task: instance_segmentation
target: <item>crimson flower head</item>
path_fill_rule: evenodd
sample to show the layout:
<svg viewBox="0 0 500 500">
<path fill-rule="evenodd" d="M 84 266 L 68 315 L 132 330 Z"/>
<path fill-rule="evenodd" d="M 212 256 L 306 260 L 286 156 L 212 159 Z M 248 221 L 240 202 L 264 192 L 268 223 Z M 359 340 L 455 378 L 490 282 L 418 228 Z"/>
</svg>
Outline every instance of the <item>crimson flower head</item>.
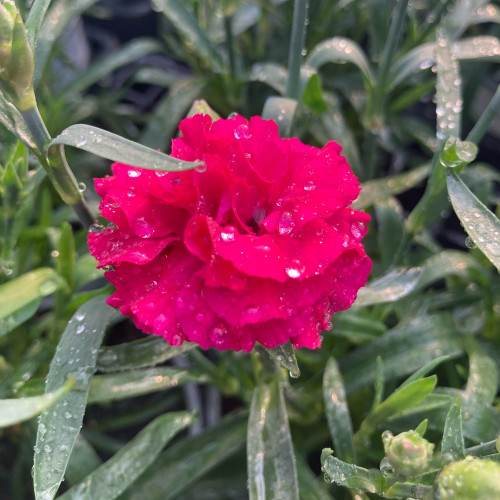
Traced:
<svg viewBox="0 0 500 500">
<path fill-rule="evenodd" d="M 360 192 L 359 184 L 335 142 L 330 142 L 321 149 L 305 145 L 297 139 L 280 139 L 276 123 L 256 117 L 213 120 L 207 115 L 197 115 L 180 122 L 181 137 L 172 141 L 172 156 L 186 161 L 203 160 L 203 167 L 178 173 L 153 171 L 115 163 L 112 168 L 114 175 L 95 180 L 96 189 L 101 198 L 101 215 L 113 224 L 100 232 L 90 232 L 88 239 L 91 252 L 101 267 L 114 266 L 104 274 L 117 289 L 107 301 L 132 319 L 143 332 L 162 336 L 172 345 L 181 345 L 185 340 L 210 348 L 250 351 L 256 342 L 270 349 L 290 341 L 296 347 L 319 348 L 321 331 L 329 328 L 332 313 L 351 307 L 359 288 L 365 284 L 372 265 L 361 243 L 370 215 L 349 208 Z"/>
</svg>

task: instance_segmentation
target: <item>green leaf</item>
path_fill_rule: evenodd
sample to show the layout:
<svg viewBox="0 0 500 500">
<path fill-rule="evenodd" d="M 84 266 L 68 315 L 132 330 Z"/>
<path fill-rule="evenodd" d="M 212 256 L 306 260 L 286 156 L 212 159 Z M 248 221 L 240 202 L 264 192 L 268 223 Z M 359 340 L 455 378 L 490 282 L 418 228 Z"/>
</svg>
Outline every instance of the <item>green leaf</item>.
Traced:
<svg viewBox="0 0 500 500">
<path fill-rule="evenodd" d="M 445 423 L 443 433 L 443 437 L 441 445 L 441 451 L 443 455 L 449 454 L 454 460 L 459 460 L 464 458 L 464 443 L 462 427 L 461 404 L 461 399 L 457 398 L 450 408 Z"/>
<path fill-rule="evenodd" d="M 361 186 L 361 192 L 357 199 L 352 206 L 357 209 L 362 209 L 367 207 L 379 200 L 384 200 L 390 196 L 400 194 L 420 184 L 428 175 L 430 170 L 430 164 L 426 164 L 405 173 L 393 176 L 365 182 Z"/>
<path fill-rule="evenodd" d="M 0 427 L 7 427 L 16 423 L 31 419 L 49 408 L 61 397 L 70 390 L 73 385 L 73 380 L 68 380 L 66 384 L 57 390 L 40 396 L 29 397 L 16 399 L 4 399 L 0 400 Z"/>
<path fill-rule="evenodd" d="M 490 404 L 494 401 L 499 385 L 499 371 L 496 363 L 477 342 L 473 337 L 468 336 L 464 339 L 464 343 L 469 359 L 469 373 L 466 386 L 464 392 L 475 399 L 484 403 Z"/>
<path fill-rule="evenodd" d="M 128 43 L 118 50 L 110 54 L 103 57 L 95 62 L 83 72 L 79 74 L 74 80 L 63 88 L 60 92 L 61 96 L 72 97 L 76 94 L 80 93 L 109 75 L 119 68 L 135 62 L 146 55 L 155 52 L 160 52 L 162 47 L 158 42 L 150 39 L 135 39 Z"/>
<path fill-rule="evenodd" d="M 107 131 L 88 125 L 79 124 L 70 126 L 48 144 L 48 149 L 69 145 L 86 151 L 110 160 L 123 163 L 132 166 L 159 171 L 182 171 L 200 166 L 202 162 L 189 162 L 177 159 L 134 142 Z"/>
<path fill-rule="evenodd" d="M 296 463 L 298 480 L 300 492 L 300 498 L 303 500 L 333 500 L 333 498 L 328 491 L 328 485 L 322 479 L 317 477 L 313 472 L 304 458 L 300 454 L 296 454 Z"/>
<path fill-rule="evenodd" d="M 69 285 L 70 290 L 73 290 L 75 283 L 74 273 L 75 261 L 75 244 L 73 232 L 71 225 L 67 222 L 63 222 L 62 224 L 60 236 L 57 248 L 58 253 L 57 260 L 57 270 L 60 276 L 62 276 Z"/>
<path fill-rule="evenodd" d="M 102 464 L 102 461 L 88 441 L 80 434 L 79 434 L 68 462 L 65 474 L 65 479 L 70 486 L 80 483 L 83 479 Z"/>
<path fill-rule="evenodd" d="M 284 95 L 286 88 L 287 71 L 284 66 L 274 63 L 268 62 L 270 63 L 258 63 L 252 66 L 252 69 L 250 75 L 250 80 L 265 83 L 276 90 L 280 94 Z"/>
<path fill-rule="evenodd" d="M 70 377 L 75 377 L 75 384 L 72 390 L 58 401 L 49 411 L 42 414 L 38 427 L 33 473 L 35 495 L 37 499 L 49 500 L 54 497 L 63 478 L 66 467 L 81 426 L 86 405 L 91 378 L 94 372 L 98 349 L 101 343 L 107 325 L 113 317 L 118 314 L 116 310 L 105 304 L 103 296 L 91 300 L 79 308 L 68 324 L 62 336 L 50 366 L 46 384 L 46 393 L 51 392 L 62 385 Z"/>
<path fill-rule="evenodd" d="M 105 375 L 101 375 L 94 377 L 91 383 L 88 403 L 100 403 L 115 400 L 122 399 L 164 390 L 181 385 L 188 382 L 195 382 L 202 383 L 208 381 L 208 377 L 203 374 L 199 374 L 191 370 L 168 367 L 161 368 L 151 368 L 143 370 L 133 370 L 122 373 Z"/>
<path fill-rule="evenodd" d="M 405 483 L 397 482 L 389 487 L 384 493 L 384 498 L 410 498 L 421 499 L 429 497 L 432 493 L 432 486 L 425 485 L 406 482 Z"/>
<path fill-rule="evenodd" d="M 179 123 L 182 119 L 193 102 L 199 95 L 205 83 L 202 79 L 182 79 L 170 89 L 168 95 L 164 98 L 156 105 L 154 113 L 149 119 L 145 129 L 141 137 L 141 143 L 153 149 L 164 149 L 171 138 L 175 136 Z"/>
<path fill-rule="evenodd" d="M 500 221 L 468 188 L 452 169 L 447 169 L 447 175 L 446 177 L 449 197 L 455 212 L 464 228 L 474 243 L 500 272 Z"/>
<path fill-rule="evenodd" d="M 349 412 L 343 381 L 335 359 L 331 357 L 328 361 L 324 372 L 323 381 L 323 394 L 325 406 L 325 411 L 336 454 L 342 460 L 346 462 L 352 463 L 356 462 L 353 440 L 352 429 L 352 424 Z"/>
<path fill-rule="evenodd" d="M 385 275 L 371 282 L 359 291 L 354 306 L 363 306 L 396 301 L 415 291 L 423 289 L 432 283 L 451 274 L 460 276 L 468 277 L 468 270 L 475 269 L 480 269 L 478 263 L 465 252 L 447 250 L 430 257 L 421 266 L 394 269 Z"/>
<path fill-rule="evenodd" d="M 247 413 L 237 412 L 224 417 L 218 424 L 204 430 L 199 434 L 187 437 L 179 441 L 156 459 L 154 463 L 129 490 L 124 493 L 120 500 L 143 500 L 146 491 L 148 500 L 168 500 L 177 498 L 183 490 L 243 447 L 245 441 Z"/>
<path fill-rule="evenodd" d="M 181 355 L 197 346 L 193 343 L 185 342 L 180 346 L 170 346 L 165 339 L 152 336 L 134 341 L 112 346 L 101 347 L 97 361 L 97 367 L 100 372 L 112 372 L 125 371 L 157 365 L 173 357 Z"/>
<path fill-rule="evenodd" d="M 191 117 L 197 114 L 202 114 L 211 116 L 212 122 L 218 121 L 222 117 L 214 110 L 210 106 L 205 99 L 199 99 L 194 101 L 192 105 L 187 114 L 187 117 Z"/>
<path fill-rule="evenodd" d="M 52 0 L 35 0 L 32 5 L 25 23 L 26 30 L 27 30 L 28 39 L 33 50 L 35 50 L 37 45 L 38 37 L 39 32 L 45 15 L 48 8 Z"/>
<path fill-rule="evenodd" d="M 414 406 L 423 400 L 433 391 L 437 381 L 437 376 L 433 376 L 417 380 L 399 388 L 394 392 L 385 400 L 377 406 L 374 409 L 361 424 L 359 432 L 360 435 L 371 435 L 377 427 L 388 420 L 392 417 Z"/>
<path fill-rule="evenodd" d="M 289 371 L 290 375 L 294 378 L 298 378 L 300 375 L 300 370 L 298 366 L 294 348 L 290 342 L 288 342 L 275 348 L 264 348 L 267 352 L 278 364 L 282 366 Z"/>
<path fill-rule="evenodd" d="M 319 114 L 328 111 L 328 106 L 323 97 L 323 92 L 320 80 L 317 74 L 313 74 L 309 80 L 304 91 L 302 95 L 302 99 L 304 103 L 309 109 L 315 113 Z"/>
<path fill-rule="evenodd" d="M 453 48 L 449 37 L 444 30 L 439 30 L 437 35 L 436 54 L 437 75 L 436 92 L 437 138 L 442 139 L 451 136 L 460 137 L 462 101 L 461 92 L 461 81 L 458 62 L 453 53 Z"/>
<path fill-rule="evenodd" d="M 404 229 L 402 213 L 402 208 L 399 202 L 394 197 L 389 197 L 384 200 L 380 200 L 375 203 L 375 210 L 378 228 L 377 237 L 383 266 L 386 268 L 390 267 L 393 262 L 394 256 L 398 249 L 404 233 Z"/>
<path fill-rule="evenodd" d="M 266 101 L 262 113 L 262 118 L 274 120 L 278 124 L 279 130 L 280 137 L 289 137 L 291 132 L 295 113 L 297 106 L 297 102 L 293 99 L 282 97 L 269 97 Z"/>
<path fill-rule="evenodd" d="M 49 295 L 53 293 L 65 285 L 64 281 L 52 268 L 40 268 L 22 275 L 19 277 L 0 285 L 0 337 L 8 333 L 15 328 L 29 319 L 37 310 L 42 297 Z"/>
<path fill-rule="evenodd" d="M 269 383 L 261 383 L 255 387 L 252 400 L 248 425 L 247 448 L 247 462 L 249 482 L 249 494 L 250 500 L 268 498 L 288 500 L 299 499 L 299 495 L 294 454 L 283 393 L 280 382 L 282 376 L 278 372 Z"/>
<path fill-rule="evenodd" d="M 361 71 L 366 81 L 373 87 L 373 75 L 368 61 L 362 49 L 353 41 L 349 39 L 340 37 L 336 37 L 322 41 L 316 46 L 309 54 L 306 60 L 306 65 L 310 67 L 315 71 L 328 62 L 339 63 L 351 62 L 357 66 Z"/>
<path fill-rule="evenodd" d="M 449 359 L 449 355 L 445 355 L 437 358 L 431 361 L 419 369 L 404 381 L 400 386 L 400 389 L 411 383 L 418 380 L 431 371 L 440 364 L 445 361 Z"/>
<path fill-rule="evenodd" d="M 323 449 L 321 456 L 321 460 L 322 470 L 331 482 L 350 488 L 365 491 L 372 493 L 380 493 L 386 488 L 386 482 L 384 477 L 381 473 L 374 470 L 369 470 L 343 462 L 332 455 L 332 451 L 328 449 Z"/>
<path fill-rule="evenodd" d="M 216 47 L 211 42 L 190 11 L 186 8 L 185 3 L 178 0 L 153 0 L 153 4 L 158 11 L 162 12 L 173 25 L 186 39 L 190 48 L 194 50 L 199 56 L 207 62 L 214 71 L 218 72 L 222 70 L 224 66 L 224 62 Z"/>
<path fill-rule="evenodd" d="M 50 56 L 53 46 L 57 39 L 63 32 L 70 21 L 78 17 L 84 11 L 97 2 L 97 0 L 74 0 L 70 2 L 66 0 L 55 0 L 44 18 L 39 33 L 35 59 L 36 63 L 35 68 L 35 87 L 44 71 Z"/>
<path fill-rule="evenodd" d="M 37 147 L 36 142 L 32 134 L 19 111 L 15 107 L 12 103 L 7 100 L 2 92 L 0 92 L 0 122 L 15 136 L 29 148 L 34 151 L 37 151 Z"/>
<path fill-rule="evenodd" d="M 377 356 L 382 356 L 384 360 L 384 375 L 386 382 L 413 372 L 445 353 L 452 359 L 464 352 L 461 340 L 456 334 L 456 326 L 448 313 L 422 315 L 411 320 L 400 324 L 369 344 L 356 349 L 339 360 L 339 366 L 344 378 L 344 382 L 347 394 L 355 392 L 363 388 L 372 386 L 375 380 L 375 364 Z"/>
<path fill-rule="evenodd" d="M 114 456 L 86 477 L 80 484 L 76 485 L 58 498 L 62 500 L 77 499 L 86 499 L 90 500 L 100 498 L 111 500 L 115 499 L 145 471 L 156 458 L 163 448 L 175 435 L 195 421 L 193 416 L 185 412 L 166 414 L 158 417 L 141 431 L 136 437 L 129 442 Z"/>
</svg>

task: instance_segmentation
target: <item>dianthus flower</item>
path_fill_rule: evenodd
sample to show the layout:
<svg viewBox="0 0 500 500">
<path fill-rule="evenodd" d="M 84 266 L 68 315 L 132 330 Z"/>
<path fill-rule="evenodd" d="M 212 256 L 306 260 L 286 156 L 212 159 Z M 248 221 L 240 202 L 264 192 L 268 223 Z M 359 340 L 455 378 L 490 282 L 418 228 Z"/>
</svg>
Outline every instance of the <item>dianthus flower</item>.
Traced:
<svg viewBox="0 0 500 500">
<path fill-rule="evenodd" d="M 256 341 L 268 349 L 290 341 L 296 348 L 321 346 L 321 329 L 330 329 L 331 314 L 351 306 L 360 287 L 365 284 L 372 265 L 361 244 L 370 216 L 349 207 L 359 194 L 359 184 L 335 142 L 330 142 L 321 149 L 305 145 L 297 139 L 280 139 L 276 123 L 253 117 L 248 121 L 241 117 L 212 121 L 208 115 L 197 115 L 180 123 L 181 137 L 172 141 L 172 156 L 186 161 L 203 160 L 202 168 L 177 173 L 153 171 L 115 163 L 112 167 L 113 176 L 95 180 L 97 193 L 103 198 L 100 205 L 101 215 L 113 225 L 100 232 L 89 232 L 89 246 L 100 267 L 113 266 L 105 275 L 117 289 L 107 301 L 132 319 L 144 332 L 163 336 L 171 345 L 180 345 L 186 340 L 210 348 L 251 351 Z"/>
</svg>

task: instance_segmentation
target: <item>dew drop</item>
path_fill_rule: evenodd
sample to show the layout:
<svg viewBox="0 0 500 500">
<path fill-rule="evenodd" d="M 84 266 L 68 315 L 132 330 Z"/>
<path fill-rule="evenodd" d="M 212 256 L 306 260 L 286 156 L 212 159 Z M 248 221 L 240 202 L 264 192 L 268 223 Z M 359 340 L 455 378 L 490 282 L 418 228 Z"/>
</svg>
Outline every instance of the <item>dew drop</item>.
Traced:
<svg viewBox="0 0 500 500">
<path fill-rule="evenodd" d="M 195 168 L 195 171 L 201 173 L 202 173 L 206 172 L 207 168 L 207 164 L 206 163 L 202 163 L 202 164 Z"/>
<path fill-rule="evenodd" d="M 246 124 L 242 124 L 235 128 L 234 133 L 235 138 L 239 140 L 243 139 L 247 139 L 251 137 L 251 134 L 247 125 Z"/>
<path fill-rule="evenodd" d="M 283 235 L 285 235 L 291 233 L 294 228 L 295 224 L 292 214 L 289 212 L 283 212 L 280 217 L 278 223 L 278 232 Z"/>
<path fill-rule="evenodd" d="M 316 186 L 313 180 L 306 182 L 304 186 L 304 190 L 309 191 L 313 191 L 316 187 Z"/>
<path fill-rule="evenodd" d="M 127 175 L 132 178 L 136 178 L 140 176 L 141 174 L 141 172 L 136 170 L 132 170 L 128 170 Z"/>
<path fill-rule="evenodd" d="M 77 334 L 81 334 L 84 330 L 85 329 L 84 325 L 79 325 L 76 329 L 75 333 Z"/>
<path fill-rule="evenodd" d="M 238 232 L 237 228 L 233 226 L 226 226 L 221 232 L 221 237 L 223 241 L 227 243 L 235 241 L 236 236 Z"/>
<path fill-rule="evenodd" d="M 86 189 L 86 184 L 82 182 L 81 181 L 78 185 L 78 189 L 80 192 L 84 192 Z"/>
</svg>

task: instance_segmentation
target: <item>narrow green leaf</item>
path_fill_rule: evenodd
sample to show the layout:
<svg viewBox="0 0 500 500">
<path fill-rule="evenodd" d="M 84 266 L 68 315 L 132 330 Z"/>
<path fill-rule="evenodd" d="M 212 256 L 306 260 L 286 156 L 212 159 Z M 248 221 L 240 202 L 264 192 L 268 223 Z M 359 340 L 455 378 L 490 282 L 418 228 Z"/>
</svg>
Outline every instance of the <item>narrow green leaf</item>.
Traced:
<svg viewBox="0 0 500 500">
<path fill-rule="evenodd" d="M 443 432 L 443 437 L 441 445 L 441 451 L 443 455 L 450 455 L 453 460 L 459 460 L 464 458 L 464 443 L 462 426 L 461 403 L 461 398 L 457 398 L 450 408 L 447 415 Z"/>
<path fill-rule="evenodd" d="M 373 385 L 375 378 L 375 365 L 376 359 L 379 355 L 384 357 L 384 374 L 386 381 L 412 373 L 445 353 L 452 359 L 463 353 L 463 346 L 461 340 L 456 334 L 456 326 L 448 312 L 430 315 L 422 315 L 397 326 L 369 344 L 356 349 L 339 360 L 339 366 L 344 378 L 345 387 L 348 394 Z M 391 352 L 391 356 L 386 355 Z"/>
<path fill-rule="evenodd" d="M 175 136 L 179 123 L 182 119 L 193 102 L 199 95 L 205 83 L 202 79 L 194 79 L 190 78 L 181 80 L 176 84 L 171 87 L 167 96 L 160 101 L 156 106 L 153 114 L 148 121 L 140 141 L 144 145 L 154 149 L 164 149 L 168 144 L 170 139 Z"/>
<path fill-rule="evenodd" d="M 186 7 L 185 3 L 178 0 L 153 0 L 153 4 L 158 11 L 162 12 L 173 25 L 187 40 L 191 49 L 195 51 L 198 55 L 208 63 L 214 71 L 220 71 L 224 66 L 224 62 L 216 47 L 214 46 L 198 23 L 196 19 Z"/>
<path fill-rule="evenodd" d="M 39 33 L 35 59 L 36 63 L 35 68 L 35 87 L 40 79 L 44 71 L 50 56 L 53 47 L 57 39 L 62 33 L 70 21 L 74 19 L 91 6 L 97 2 L 97 0 L 73 0 L 69 2 L 66 0 L 54 0 L 43 20 Z"/>
<path fill-rule="evenodd" d="M 76 78 L 62 89 L 59 93 L 63 96 L 73 96 L 87 89 L 92 85 L 98 82 L 109 75 L 114 71 L 119 68 L 135 62 L 144 56 L 151 53 L 161 51 L 162 47 L 158 42 L 150 39 L 135 39 L 124 45 L 117 51 L 103 57 L 95 62 L 83 72 L 78 74 Z"/>
<path fill-rule="evenodd" d="M 139 478 L 137 482 L 122 495 L 121 500 L 143 500 L 146 491 L 148 500 L 165 500 L 176 499 L 182 491 L 243 447 L 245 442 L 247 413 L 237 412 L 224 417 L 218 424 L 204 430 L 199 434 L 182 439 L 163 453 L 159 455 L 152 466 Z"/>
<path fill-rule="evenodd" d="M 312 471 L 304 458 L 300 454 L 296 454 L 296 463 L 298 480 L 301 500 L 333 500 L 333 498 L 328 491 L 328 485 Z"/>
<path fill-rule="evenodd" d="M 269 383 L 261 383 L 254 389 L 248 425 L 247 446 L 247 462 L 249 482 L 249 500 L 269 498 L 287 500 L 299 499 L 299 495 L 294 453 L 288 423 L 288 418 L 282 388 L 280 383 L 281 377 L 279 371 Z"/>
<path fill-rule="evenodd" d="M 468 188 L 452 169 L 447 169 L 447 174 L 446 178 L 447 182 L 448 192 L 452 205 L 462 225 L 474 243 L 485 255 L 500 272 L 500 221 Z"/>
<path fill-rule="evenodd" d="M 267 353 L 280 365 L 289 371 L 290 375 L 294 378 L 298 378 L 300 375 L 300 370 L 298 366 L 294 348 L 290 342 L 288 342 L 275 348 L 266 349 Z"/>
<path fill-rule="evenodd" d="M 131 342 L 111 346 L 101 347 L 97 361 L 97 369 L 101 372 L 112 372 L 125 371 L 157 365 L 173 357 L 181 355 L 197 346 L 193 343 L 186 342 L 179 346 L 170 346 L 165 339 L 152 336 L 151 336 Z"/>
<path fill-rule="evenodd" d="M 430 164 L 426 164 L 407 172 L 394 176 L 374 180 L 366 182 L 361 185 L 361 191 L 357 199 L 353 204 L 356 209 L 360 209 L 368 207 L 377 201 L 386 199 L 388 196 L 400 194 L 416 186 L 420 183 L 428 176 L 430 168 Z"/>
<path fill-rule="evenodd" d="M 37 45 L 38 37 L 39 32 L 45 15 L 48 8 L 52 0 L 35 0 L 32 5 L 25 23 L 26 31 L 27 29 L 28 39 L 33 50 L 35 50 Z"/>
<path fill-rule="evenodd" d="M 361 426 L 363 429 L 364 423 L 369 424 L 368 427 L 373 430 L 380 424 L 385 422 L 391 417 L 408 409 L 417 404 L 430 394 L 433 390 L 437 382 L 437 376 L 431 376 L 429 377 L 417 380 L 399 388 L 374 409 L 373 413 L 365 421 Z"/>
<path fill-rule="evenodd" d="M 297 101 L 289 98 L 279 97 L 269 97 L 266 101 L 262 113 L 262 117 L 265 119 L 269 119 L 273 120 L 278 124 L 280 136 L 283 137 L 288 137 L 291 132 L 295 113 L 297 106 Z"/>
<path fill-rule="evenodd" d="M 88 400 L 89 404 L 114 400 L 122 399 L 164 390 L 189 382 L 196 382 L 201 383 L 209 381 L 206 375 L 196 373 L 192 370 L 181 369 L 169 367 L 162 368 L 151 368 L 143 370 L 134 370 L 121 373 L 105 375 L 101 375 L 94 377 L 91 383 L 89 396 Z"/>
<path fill-rule="evenodd" d="M 384 492 L 384 498 L 408 498 L 421 499 L 428 498 L 432 493 L 432 486 L 412 483 L 407 482 L 403 483 L 399 482 L 396 482 L 389 488 Z"/>
<path fill-rule="evenodd" d="M 384 477 L 381 473 L 374 470 L 370 470 L 346 463 L 332 456 L 332 451 L 328 449 L 324 449 L 321 455 L 321 460 L 322 470 L 331 482 L 350 488 L 365 491 L 372 493 L 381 493 L 385 488 L 386 482 Z"/>
<path fill-rule="evenodd" d="M 444 30 L 439 30 L 437 35 L 436 54 L 437 73 L 436 96 L 437 136 L 440 140 L 450 136 L 460 137 L 462 101 L 461 92 L 461 81 L 458 62 L 453 52 L 453 47 L 449 37 Z"/>
<path fill-rule="evenodd" d="M 270 63 L 258 63 L 253 66 L 250 75 L 250 80 L 265 83 L 276 90 L 279 94 L 284 95 L 286 87 L 287 71 L 284 66 L 274 63 L 268 62 Z"/>
<path fill-rule="evenodd" d="M 10 281 L 0 285 L 0 337 L 6 334 L 30 318 L 37 310 L 42 297 L 49 295 L 53 293 L 65 285 L 64 281 L 52 268 L 40 268 L 22 275 Z"/>
<path fill-rule="evenodd" d="M 472 396 L 476 400 L 489 404 L 493 403 L 499 386 L 499 370 L 496 363 L 477 342 L 473 337 L 469 336 L 464 339 L 464 343 L 469 359 L 469 373 L 466 387 L 464 391 L 468 396 Z"/>
<path fill-rule="evenodd" d="M 102 465 L 102 461 L 88 441 L 80 433 L 76 441 L 66 468 L 65 477 L 65 481 L 71 486 L 81 482 L 84 478 L 97 468 Z"/>
<path fill-rule="evenodd" d="M 302 100 L 307 107 L 312 111 L 317 114 L 324 113 L 328 110 L 328 106 L 324 99 L 323 95 L 323 91 L 320 80 L 317 74 L 313 74 L 309 80 L 304 91 L 302 95 Z"/>
<path fill-rule="evenodd" d="M 66 467 L 81 426 L 86 405 L 91 378 L 94 372 L 98 349 L 101 343 L 106 327 L 117 311 L 105 304 L 103 296 L 91 300 L 79 308 L 68 324 L 62 336 L 51 364 L 46 384 L 46 393 L 51 392 L 62 385 L 70 377 L 75 377 L 75 384 L 73 389 L 59 400 L 49 411 L 42 414 L 38 427 L 33 473 L 35 495 L 37 499 L 49 500 L 54 497 L 63 478 Z"/>
<path fill-rule="evenodd" d="M 349 39 L 340 37 L 336 37 L 322 41 L 316 46 L 309 54 L 306 60 L 306 65 L 317 71 L 320 67 L 329 62 L 340 63 L 350 62 L 356 65 L 361 71 L 367 82 L 372 86 L 373 84 L 373 74 L 369 63 L 362 49 L 353 41 Z"/>
<path fill-rule="evenodd" d="M 73 385 L 73 380 L 68 380 L 66 384 L 57 390 L 40 396 L 29 397 L 16 399 L 4 399 L 0 400 L 0 427 L 7 427 L 16 423 L 30 419 L 38 415 L 52 406 L 56 401 L 70 390 Z"/>
<path fill-rule="evenodd" d="M 431 361 L 418 370 L 404 381 L 400 386 L 400 389 L 411 383 L 421 378 L 431 371 L 440 364 L 444 361 L 449 359 L 449 355 L 445 355 L 437 358 Z"/>
<path fill-rule="evenodd" d="M 75 244 L 73 230 L 71 226 L 68 222 L 63 222 L 57 249 L 57 270 L 60 276 L 68 283 L 70 290 L 73 290 L 75 283 L 74 273 L 75 261 Z"/>
<path fill-rule="evenodd" d="M 14 105 L 8 101 L 0 90 L 0 122 L 15 136 L 24 144 L 33 151 L 37 151 L 37 147 L 36 142 L 32 134 L 19 111 L 16 109 Z"/>
<path fill-rule="evenodd" d="M 175 435 L 195 421 L 191 414 L 184 412 L 166 414 L 158 417 L 141 431 L 136 437 L 129 442 L 114 456 L 86 477 L 80 484 L 76 485 L 58 498 L 62 500 L 77 499 L 81 500 L 85 499 L 92 500 L 98 498 L 112 500 L 116 498 L 143 473 L 156 458 L 163 448 Z"/>
<path fill-rule="evenodd" d="M 336 363 L 335 359 L 331 357 L 328 361 L 324 372 L 323 381 L 323 394 L 325 406 L 325 411 L 336 454 L 342 460 L 346 462 L 352 463 L 356 462 L 353 440 L 352 425 L 343 382 L 341 374 Z"/>
<path fill-rule="evenodd" d="M 159 171 L 180 171 L 194 168 L 200 166 L 202 162 L 189 162 L 177 159 L 134 142 L 107 131 L 88 125 L 79 124 L 70 126 L 48 144 L 47 149 L 59 147 L 66 145 L 78 148 L 110 160 L 133 166 Z"/>
<path fill-rule="evenodd" d="M 404 233 L 403 214 L 402 208 L 399 202 L 393 197 L 387 197 L 384 201 L 380 200 L 375 203 L 375 210 L 378 230 L 377 237 L 383 266 L 386 268 L 390 267 L 393 262 L 394 256 L 398 249 Z"/>
<path fill-rule="evenodd" d="M 210 106 L 204 99 L 196 99 L 193 103 L 187 114 L 187 117 L 191 117 L 197 114 L 206 114 L 210 116 L 213 122 L 214 122 L 222 118 L 214 109 L 213 110 Z"/>
<path fill-rule="evenodd" d="M 415 429 L 416 434 L 417 433 L 422 437 L 424 436 L 428 426 L 428 419 L 424 419 Z"/>
</svg>

